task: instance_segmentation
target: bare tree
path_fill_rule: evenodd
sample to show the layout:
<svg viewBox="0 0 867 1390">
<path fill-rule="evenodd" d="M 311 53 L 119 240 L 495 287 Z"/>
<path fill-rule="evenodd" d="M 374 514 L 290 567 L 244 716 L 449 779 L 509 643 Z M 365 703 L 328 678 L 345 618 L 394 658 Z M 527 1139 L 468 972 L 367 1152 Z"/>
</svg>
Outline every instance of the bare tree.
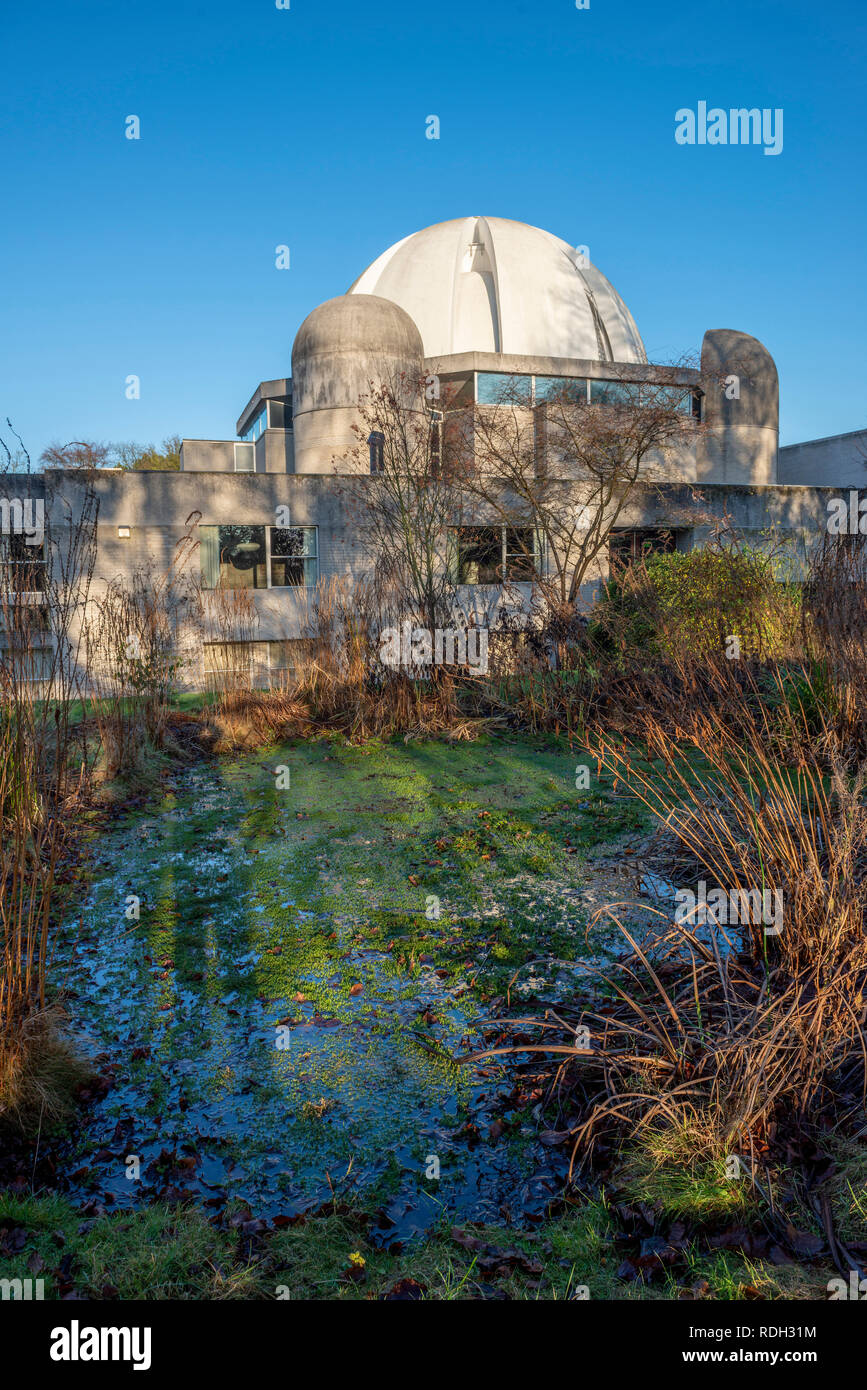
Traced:
<svg viewBox="0 0 867 1390">
<path fill-rule="evenodd" d="M 376 575 L 378 591 L 384 596 L 392 618 L 412 618 L 432 629 L 453 616 L 455 597 L 454 575 L 447 561 L 447 531 L 460 517 L 459 473 L 449 455 L 441 416 L 427 408 L 421 383 L 399 374 L 389 380 L 373 382 L 358 406 L 359 421 L 354 427 L 358 442 L 347 456 L 353 470 L 345 486 L 358 521 L 360 539 Z"/>
<path fill-rule="evenodd" d="M 45 469 L 76 470 L 86 471 L 115 465 L 113 446 L 109 443 L 81 440 L 74 440 L 64 444 L 55 441 L 44 448 L 39 460 Z"/>
<path fill-rule="evenodd" d="M 653 380 L 633 380 L 635 368 L 606 367 L 610 380 L 591 383 L 589 395 L 586 381 L 565 379 L 547 387 L 543 398 L 531 401 L 528 377 L 513 377 L 506 382 L 495 404 L 476 406 L 471 427 L 472 466 L 465 471 L 464 491 L 509 530 L 515 552 L 523 551 L 549 604 L 575 610 L 583 583 L 591 576 L 636 487 L 670 478 L 672 460 L 680 447 L 693 444 L 699 422 L 694 410 L 694 387 L 685 383 L 683 366 L 652 369 Z M 544 569 L 538 573 L 540 555 L 544 555 Z"/>
<path fill-rule="evenodd" d="M 7 467 L 0 466 L 0 502 L 4 503 L 0 553 L 0 1114 L 39 1105 L 48 1093 L 40 1092 L 29 1058 L 37 1055 L 48 1030 L 46 975 L 55 920 L 52 911 L 56 872 L 68 831 L 71 806 L 88 768 L 83 731 L 75 727 L 69 713 L 78 690 L 81 616 L 88 602 L 96 547 L 98 500 L 88 479 L 69 487 L 62 476 L 38 484 L 33 494 L 18 465 L 25 448 L 13 451 L 0 439 Z M 40 524 L 22 528 L 22 515 L 29 511 L 32 524 L 38 503 Z M 48 1094 L 48 1114 L 54 1103 Z"/>
</svg>

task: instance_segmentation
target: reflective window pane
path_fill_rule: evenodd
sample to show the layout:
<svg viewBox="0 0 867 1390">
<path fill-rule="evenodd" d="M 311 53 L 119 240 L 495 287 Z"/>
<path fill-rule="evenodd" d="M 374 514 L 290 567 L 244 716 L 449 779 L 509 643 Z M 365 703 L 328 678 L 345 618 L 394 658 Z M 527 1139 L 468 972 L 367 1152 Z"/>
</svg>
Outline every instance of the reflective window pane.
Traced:
<svg viewBox="0 0 867 1390">
<path fill-rule="evenodd" d="M 226 589 L 263 589 L 267 587 L 267 576 L 265 546 L 265 526 L 219 526 L 219 587 Z"/>
<path fill-rule="evenodd" d="M 317 569 L 316 546 L 317 532 L 315 527 L 305 528 L 271 528 L 271 587 L 314 587 L 318 579 Z"/>
<path fill-rule="evenodd" d="M 536 403 L 545 400 L 553 400 L 571 403 L 578 403 L 587 401 L 587 380 L 580 378 L 542 377 L 536 376 L 535 381 L 535 397 Z"/>
<path fill-rule="evenodd" d="M 630 383 L 592 379 L 590 383 L 592 403 L 615 405 L 627 405 L 635 403 L 637 395 L 637 387 Z"/>
<path fill-rule="evenodd" d="M 457 541 L 458 547 L 458 583 L 463 584 L 497 584 L 502 582 L 502 533 L 500 527 L 463 527 L 458 529 Z"/>
<path fill-rule="evenodd" d="M 531 582 L 536 571 L 535 556 L 535 537 L 533 528 L 507 528 L 505 533 L 506 555 L 505 578 L 515 582 Z"/>
<path fill-rule="evenodd" d="M 477 401 L 481 404 L 510 404 L 529 405 L 531 397 L 531 378 L 527 376 L 513 376 L 508 374 L 480 372 L 477 376 Z"/>
</svg>

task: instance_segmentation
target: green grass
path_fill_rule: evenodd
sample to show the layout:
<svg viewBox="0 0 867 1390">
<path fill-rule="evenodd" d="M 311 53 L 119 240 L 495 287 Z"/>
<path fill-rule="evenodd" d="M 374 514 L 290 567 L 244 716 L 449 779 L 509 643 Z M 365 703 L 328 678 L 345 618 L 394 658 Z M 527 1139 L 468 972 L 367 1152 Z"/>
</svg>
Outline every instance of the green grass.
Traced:
<svg viewBox="0 0 867 1390">
<path fill-rule="evenodd" d="M 48 1300 L 73 1290 L 83 1298 L 134 1300 L 351 1300 L 383 1298 L 403 1280 L 415 1280 L 424 1299 L 448 1301 L 492 1298 L 556 1300 L 587 1297 L 592 1300 L 675 1299 L 698 1286 L 704 1298 L 724 1300 L 754 1297 L 756 1291 L 766 1298 L 825 1298 L 833 1270 L 792 1265 L 780 1268 L 724 1252 L 687 1251 L 677 1276 L 667 1273 L 647 1284 L 618 1277 L 621 1255 L 612 1239 L 616 1229 L 601 1199 L 527 1232 L 474 1225 L 466 1233 L 498 1252 L 499 1268 L 484 1269 L 485 1250 L 480 1256 L 455 1241 L 446 1227 L 398 1252 L 383 1251 L 370 1241 L 365 1217 L 334 1211 L 247 1239 L 243 1230 L 213 1226 L 199 1207 L 154 1206 L 82 1222 L 80 1213 L 62 1197 L 16 1197 L 0 1195 L 0 1229 L 14 1221 L 25 1230 L 25 1242 L 14 1254 L 0 1255 L 0 1278 L 43 1278 Z M 515 1262 L 515 1252 L 529 1264 Z M 348 1277 L 361 1270 L 361 1280 Z"/>
</svg>

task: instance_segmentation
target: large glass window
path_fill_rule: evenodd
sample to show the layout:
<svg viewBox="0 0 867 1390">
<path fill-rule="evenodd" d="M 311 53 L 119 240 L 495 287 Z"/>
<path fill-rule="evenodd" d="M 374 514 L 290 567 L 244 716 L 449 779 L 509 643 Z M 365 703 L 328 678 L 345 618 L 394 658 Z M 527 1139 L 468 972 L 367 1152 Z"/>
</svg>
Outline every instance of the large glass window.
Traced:
<svg viewBox="0 0 867 1390">
<path fill-rule="evenodd" d="M 271 587 L 296 587 L 313 588 L 317 581 L 317 528 L 296 528 L 270 528 Z"/>
<path fill-rule="evenodd" d="M 642 559 L 654 553 L 669 553 L 677 548 L 676 532 L 666 528 L 652 528 L 622 529 L 618 528 L 612 530 L 609 537 L 609 563 L 612 571 L 638 563 Z"/>
<path fill-rule="evenodd" d="M 701 419 L 701 393 L 692 388 L 672 387 L 669 392 L 657 386 L 637 382 L 550 376 L 527 376 L 480 372 L 476 376 L 476 399 L 479 404 L 504 404 L 527 405 L 555 401 L 572 404 L 588 401 L 599 404 L 634 406 L 641 400 L 646 406 L 656 402 Z"/>
<path fill-rule="evenodd" d="M 535 400 L 537 404 L 545 400 L 559 400 L 570 403 L 581 403 L 586 402 L 588 395 L 587 379 L 578 378 L 550 377 L 536 376 L 534 380 L 535 392 Z"/>
<path fill-rule="evenodd" d="M 531 582 L 537 569 L 536 556 L 535 533 L 533 528 L 515 528 L 505 527 L 504 532 L 504 553 L 505 576 L 507 580 L 515 582 Z"/>
<path fill-rule="evenodd" d="M 636 386 L 631 383 L 591 379 L 590 384 L 590 398 L 592 403 L 612 405 L 635 405 L 637 398 Z"/>
<path fill-rule="evenodd" d="M 431 403 L 435 405 L 440 404 L 441 408 L 452 410 L 464 409 L 473 405 L 474 401 L 474 378 L 473 373 L 439 377 L 439 384 L 440 393 L 438 397 L 434 395 L 430 397 Z"/>
<path fill-rule="evenodd" d="M 481 404 L 506 404 L 529 405 L 531 401 L 532 387 L 532 378 L 528 376 L 513 375 L 498 373 L 479 372 L 477 376 L 477 401 Z"/>
<path fill-rule="evenodd" d="M 462 527 L 457 529 L 457 579 L 459 584 L 499 584 L 502 580 L 502 536 L 500 527 Z"/>
<path fill-rule="evenodd" d="M 241 437 L 242 441 L 247 442 L 255 442 L 262 434 L 267 427 L 267 404 L 258 413 L 249 427 Z"/>
<path fill-rule="evenodd" d="M 318 579 L 317 527 L 280 528 L 252 525 L 203 525 L 198 527 L 202 581 L 204 589 L 263 589 L 271 587 L 314 587 Z"/>
<path fill-rule="evenodd" d="M 287 400 L 274 399 L 267 402 L 268 416 L 268 424 L 270 428 L 287 429 L 292 428 L 293 412 L 292 403 Z"/>
<path fill-rule="evenodd" d="M 216 528 L 218 535 L 218 583 L 214 586 L 224 589 L 255 589 L 267 587 L 267 567 L 265 545 L 265 526 L 226 525 Z"/>
<path fill-rule="evenodd" d="M 264 432 L 266 428 L 291 429 L 293 422 L 293 406 L 290 398 L 274 398 L 265 402 L 244 434 L 240 436 L 242 441 L 254 443 Z"/>
<path fill-rule="evenodd" d="M 515 528 L 503 526 L 483 527 L 473 526 L 456 528 L 453 539 L 456 561 L 456 579 L 459 584 L 497 585 L 505 581 L 518 582 L 530 582 L 539 570 L 539 544 L 533 527 Z"/>
</svg>

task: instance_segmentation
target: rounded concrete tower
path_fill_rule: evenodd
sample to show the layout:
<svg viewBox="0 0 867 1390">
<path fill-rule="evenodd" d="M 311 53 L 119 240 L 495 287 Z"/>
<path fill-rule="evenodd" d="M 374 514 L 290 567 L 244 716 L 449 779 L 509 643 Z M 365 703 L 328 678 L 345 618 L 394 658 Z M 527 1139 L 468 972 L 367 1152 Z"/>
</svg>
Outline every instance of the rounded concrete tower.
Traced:
<svg viewBox="0 0 867 1390">
<path fill-rule="evenodd" d="M 776 364 L 760 340 L 742 332 L 718 329 L 705 332 L 701 354 L 701 374 L 705 397 L 705 430 L 697 462 L 697 481 L 749 485 L 770 485 L 776 483 L 779 430 L 779 385 Z"/>
<path fill-rule="evenodd" d="M 409 314 L 395 302 L 373 295 L 349 294 L 324 302 L 302 322 L 292 349 L 293 405 L 296 473 L 326 473 L 354 471 L 352 463 L 345 456 L 361 442 L 351 426 L 359 423 L 358 401 L 370 392 L 371 382 L 395 385 L 402 379 L 411 393 L 417 391 L 423 376 L 423 345 L 418 329 Z"/>
</svg>

